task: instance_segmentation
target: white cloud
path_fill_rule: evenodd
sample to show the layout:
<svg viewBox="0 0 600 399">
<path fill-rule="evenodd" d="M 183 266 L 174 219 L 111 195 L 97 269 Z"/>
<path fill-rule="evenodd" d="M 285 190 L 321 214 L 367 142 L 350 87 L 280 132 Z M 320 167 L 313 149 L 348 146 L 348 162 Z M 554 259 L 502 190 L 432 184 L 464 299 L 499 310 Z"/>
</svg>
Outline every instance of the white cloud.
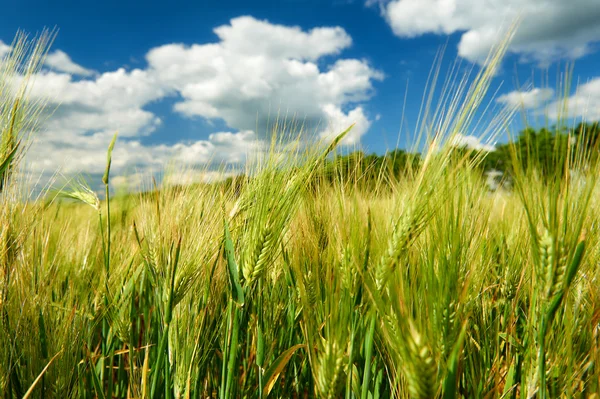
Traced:
<svg viewBox="0 0 600 399">
<path fill-rule="evenodd" d="M 211 134 L 208 140 L 200 140 L 169 145 L 162 144 L 152 145 L 144 145 L 138 140 L 118 140 L 113 152 L 112 170 L 115 175 L 131 173 L 133 169 L 143 169 L 149 171 L 159 171 L 169 164 L 182 165 L 206 165 L 211 164 L 222 165 L 243 163 L 247 157 L 261 149 L 261 143 L 257 141 L 254 133 L 249 130 L 237 133 L 223 132 Z M 106 149 L 112 137 L 112 133 L 105 132 L 86 136 L 73 134 L 60 140 L 54 139 L 54 135 L 50 133 L 51 140 L 42 138 L 29 152 L 27 162 L 30 170 L 35 173 L 54 173 L 58 165 L 62 166 L 61 172 L 68 175 L 82 171 L 89 173 L 103 173 L 106 161 Z"/>
<path fill-rule="evenodd" d="M 106 161 L 106 149 L 113 134 L 103 133 L 98 133 L 86 136 L 70 132 L 66 135 L 61 135 L 61 132 L 49 131 L 48 137 L 43 136 L 32 146 L 27 155 L 26 162 L 29 169 L 34 173 L 44 174 L 53 173 L 58 169 L 64 174 L 69 175 L 80 172 L 92 174 L 98 174 L 103 172 Z M 137 165 L 151 169 L 160 168 L 170 155 L 157 148 L 143 146 L 138 140 L 119 140 L 113 152 L 112 170 L 117 174 L 125 172 L 128 166 L 133 167 Z"/>
<path fill-rule="evenodd" d="M 463 33 L 458 47 L 459 55 L 472 61 L 481 62 L 513 21 L 520 17 L 520 24 L 510 47 L 510 51 L 521 54 L 523 59 L 546 63 L 560 57 L 577 58 L 591 51 L 592 44 L 600 40 L 600 8 L 597 0 L 486 0 L 391 0 L 382 4 L 382 12 L 395 34 L 401 37 L 414 37 L 429 33 L 442 34 Z"/>
<path fill-rule="evenodd" d="M 210 135 L 208 140 L 202 140 L 191 143 L 178 143 L 172 147 L 172 151 L 176 153 L 176 160 L 182 163 L 190 165 L 206 164 L 211 163 L 222 164 L 243 163 L 250 154 L 257 151 L 261 148 L 261 143 L 256 136 L 254 132 L 249 130 L 236 133 L 228 132 L 224 132 L 214 133 Z"/>
<path fill-rule="evenodd" d="M 591 121 L 596 120 L 600 120 L 600 77 L 597 77 L 577 87 L 576 92 L 565 100 L 560 99 L 548 105 L 544 112 L 552 119 L 556 119 L 566 117 L 561 113 L 566 103 L 568 117 L 580 117 Z"/>
<path fill-rule="evenodd" d="M 186 169 L 188 170 L 177 171 L 167 174 L 165 177 L 164 183 L 168 185 L 187 185 L 197 183 L 211 183 L 223 181 L 229 177 L 235 176 L 236 172 L 230 172 L 215 170 L 204 170 Z"/>
<path fill-rule="evenodd" d="M 111 177 L 110 182 L 113 187 L 118 189 L 122 188 L 126 190 L 137 189 L 142 189 L 142 191 L 147 188 L 151 187 L 152 183 L 151 176 L 141 173 L 137 172 L 132 174 L 120 175 Z"/>
<path fill-rule="evenodd" d="M 355 124 L 351 131 L 343 139 L 340 144 L 349 146 L 356 145 L 360 142 L 360 138 L 367 132 L 371 124 L 361 107 L 357 107 L 346 114 L 342 110 L 332 104 L 324 106 L 324 111 L 329 122 L 328 126 L 322 130 L 320 137 L 326 139 L 333 139 L 344 130 L 348 128 L 350 125 Z"/>
<path fill-rule="evenodd" d="M 45 64 L 49 67 L 59 72 L 63 72 L 75 75 L 86 76 L 90 76 L 94 74 L 94 71 L 85 68 L 73 62 L 71 58 L 64 52 L 60 50 L 57 50 L 49 54 L 48 54 L 45 60 Z"/>
<path fill-rule="evenodd" d="M 191 167 L 187 165 L 176 165 L 165 170 L 164 173 L 159 173 L 157 177 L 161 180 L 161 183 L 169 186 L 176 185 L 187 185 L 199 183 L 211 183 L 224 181 L 226 179 L 237 175 L 239 171 L 223 169 L 219 170 L 211 170 L 204 167 Z M 153 188 L 154 182 L 151 176 L 146 173 L 136 172 L 135 173 L 120 175 L 111 178 L 111 185 L 116 189 L 148 191 Z"/>
<path fill-rule="evenodd" d="M 299 27 L 291 27 L 280 25 L 275 25 L 265 21 L 261 21 L 249 16 L 243 16 L 231 20 L 229 25 L 220 26 L 213 30 L 221 40 L 221 45 L 229 52 L 242 56 L 246 55 L 251 57 L 260 54 L 269 58 L 282 59 L 290 58 L 299 59 L 315 60 L 325 55 L 335 55 L 351 45 L 352 41 L 349 35 L 340 27 L 330 28 L 315 28 L 307 32 L 302 31 Z"/>
<path fill-rule="evenodd" d="M 553 120 L 561 118 L 582 118 L 586 120 L 600 120 L 600 77 L 596 77 L 583 84 L 579 85 L 574 93 L 566 98 L 562 97 L 556 98 L 551 101 L 555 96 L 554 90 L 549 88 L 545 89 L 536 88 L 526 91 L 514 91 L 498 97 L 497 101 L 515 107 L 522 107 L 528 110 L 534 110 L 536 114 L 545 116 Z"/>
<path fill-rule="evenodd" d="M 490 152 L 495 150 L 495 146 L 488 143 L 482 142 L 480 138 L 472 135 L 468 135 L 456 134 L 452 139 L 451 144 L 456 147 L 466 148 L 473 150 L 485 151 Z"/>
<path fill-rule="evenodd" d="M 497 98 L 497 102 L 505 104 L 511 107 L 519 108 L 523 108 L 528 110 L 533 109 L 538 109 L 554 97 L 554 90 L 550 88 L 534 88 L 526 91 L 515 91 L 502 95 Z"/>
<path fill-rule="evenodd" d="M 59 169 L 64 173 L 71 174 L 79 172 L 92 173 L 102 173 L 104 166 L 106 149 L 114 133 L 118 130 L 120 138 L 119 145 L 115 148 L 113 166 L 117 171 L 123 169 L 128 165 L 142 165 L 157 167 L 164 157 L 153 149 L 144 147 L 139 140 L 140 136 L 151 134 L 161 123 L 161 119 L 152 113 L 143 109 L 146 104 L 164 97 L 166 91 L 143 70 L 135 70 L 127 73 L 123 68 L 88 79 L 75 81 L 70 74 L 47 71 L 37 74 L 29 96 L 35 100 L 49 100 L 48 110 L 52 113 L 43 122 L 35 143 L 30 150 L 26 159 L 28 167 L 35 173 L 52 173 Z"/>
<path fill-rule="evenodd" d="M 11 48 L 11 47 L 0 40 L 0 59 L 1 59 L 10 52 Z"/>
<path fill-rule="evenodd" d="M 340 59 L 324 62 L 323 57 L 336 57 L 352 43 L 350 36 L 341 28 L 317 28 L 307 31 L 294 27 L 272 24 L 249 17 L 241 17 L 213 30 L 220 40 L 214 43 L 190 45 L 170 44 L 151 49 L 146 56 L 148 67 L 140 69 L 127 70 L 123 68 L 99 74 L 76 64 L 62 51 L 53 52 L 47 65 L 53 70 L 39 73 L 31 92 L 32 99 L 49 99 L 54 112 L 43 125 L 43 129 L 28 156 L 31 169 L 37 173 L 52 173 L 59 168 L 66 174 L 79 172 L 102 173 L 105 161 L 105 151 L 115 130 L 119 132 L 119 140 L 113 154 L 114 176 L 124 176 L 138 170 L 159 170 L 169 162 L 198 165 L 242 164 L 250 153 L 261 150 L 261 141 L 267 130 L 267 120 L 275 121 L 278 111 L 303 123 L 305 128 L 320 128 L 320 137 L 329 137 L 325 133 L 339 132 L 355 122 L 355 127 L 343 143 L 356 144 L 367 131 L 371 123 L 362 104 L 373 95 L 373 81 L 383 79 L 383 74 L 370 66 L 366 61 L 357 59 Z M 174 111 L 185 117 L 199 117 L 224 121 L 229 131 L 214 133 L 205 139 L 166 145 L 146 145 L 140 138 L 153 134 L 162 124 L 161 118 L 147 109 L 147 105 L 170 96 L 178 96 L 182 99 L 175 104 Z"/>
<path fill-rule="evenodd" d="M 215 32 L 221 41 L 217 43 L 188 46 L 173 44 L 155 48 L 146 55 L 150 70 L 163 82 L 180 93 L 184 99 L 175 105 L 175 111 L 187 116 L 199 116 L 210 119 L 223 119 L 229 127 L 241 130 L 256 129 L 258 124 L 258 134 L 266 134 L 268 116 L 288 111 L 310 126 L 327 122 L 324 107 L 330 104 L 338 108 L 349 103 L 365 101 L 372 95 L 372 80 L 383 79 L 383 75 L 369 66 L 367 62 L 355 59 L 340 59 L 323 72 L 316 63 L 321 57 L 336 55 L 351 44 L 351 40 L 342 28 L 319 28 L 304 32 L 298 28 L 272 24 L 249 17 L 232 19 L 231 24 L 218 27 Z"/>
<path fill-rule="evenodd" d="M 165 97 L 167 92 L 162 84 L 146 70 L 135 69 L 129 72 L 121 67 L 115 71 L 103 73 L 94 79 L 74 80 L 72 75 L 64 73 L 48 72 L 41 73 L 36 76 L 35 84 L 32 88 L 31 96 L 35 98 L 42 98 L 63 106 L 70 106 L 88 109 L 121 110 L 131 108 L 139 108 L 151 102 Z"/>
</svg>

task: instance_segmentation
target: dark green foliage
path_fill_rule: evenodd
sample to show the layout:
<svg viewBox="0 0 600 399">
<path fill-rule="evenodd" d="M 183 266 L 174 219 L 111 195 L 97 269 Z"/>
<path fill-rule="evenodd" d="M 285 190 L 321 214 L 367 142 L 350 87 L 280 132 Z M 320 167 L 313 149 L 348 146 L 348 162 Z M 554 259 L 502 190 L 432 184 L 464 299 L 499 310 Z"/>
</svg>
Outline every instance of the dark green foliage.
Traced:
<svg viewBox="0 0 600 399">
<path fill-rule="evenodd" d="M 598 161 L 600 141 L 600 122 L 581 124 L 570 130 L 555 128 L 544 128 L 536 129 L 529 127 L 520 132 L 514 141 L 498 144 L 494 151 L 475 150 L 457 146 L 452 153 L 450 162 L 456 165 L 461 164 L 479 170 L 482 176 L 491 171 L 499 171 L 501 180 L 513 180 L 516 166 L 526 171 L 539 173 L 544 179 L 561 179 L 567 176 L 569 171 L 588 167 Z M 353 187 L 359 187 L 370 191 L 374 189 L 385 189 L 389 182 L 412 176 L 422 162 L 422 154 L 396 149 L 383 155 L 371 154 L 367 155 L 361 151 L 356 151 L 328 160 L 322 173 L 315 177 L 315 182 L 325 182 L 329 184 L 336 182 L 344 182 Z M 235 180 L 231 179 L 224 184 L 228 187 L 232 187 Z"/>
</svg>

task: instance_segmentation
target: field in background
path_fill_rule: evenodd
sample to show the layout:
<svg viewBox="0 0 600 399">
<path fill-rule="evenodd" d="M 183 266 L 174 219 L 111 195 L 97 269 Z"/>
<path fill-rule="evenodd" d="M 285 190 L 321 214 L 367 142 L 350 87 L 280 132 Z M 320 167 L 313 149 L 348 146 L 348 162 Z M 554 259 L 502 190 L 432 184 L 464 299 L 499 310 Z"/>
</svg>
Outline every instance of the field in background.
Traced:
<svg viewBox="0 0 600 399">
<path fill-rule="evenodd" d="M 552 174 L 524 161 L 518 148 L 510 145 L 512 190 L 490 192 L 478 168 L 484 156 L 451 146 L 453 135 L 467 128 L 505 48 L 503 43 L 465 93 L 449 89 L 441 100 L 448 112 L 423 125 L 424 137 L 434 127 L 426 152 L 399 177 L 379 169 L 365 186 L 359 174 L 348 180 L 340 174 L 323 182 L 328 156 L 342 137 L 311 149 L 287 144 L 285 157 L 276 143 L 233 190 L 220 184 L 164 188 L 145 194 L 102 201 L 81 182 L 60 194 L 78 201 L 23 202 L 13 177 L 23 147 L 16 126 L 24 130 L 33 114 L 4 94 L 4 130 L 0 166 L 3 182 L 0 204 L 0 394 L 4 398 L 207 398 L 308 398 L 527 398 L 597 398 L 600 392 L 600 213 L 599 163 L 575 146 L 556 146 Z M 112 143 L 102 184 L 109 189 Z"/>
</svg>

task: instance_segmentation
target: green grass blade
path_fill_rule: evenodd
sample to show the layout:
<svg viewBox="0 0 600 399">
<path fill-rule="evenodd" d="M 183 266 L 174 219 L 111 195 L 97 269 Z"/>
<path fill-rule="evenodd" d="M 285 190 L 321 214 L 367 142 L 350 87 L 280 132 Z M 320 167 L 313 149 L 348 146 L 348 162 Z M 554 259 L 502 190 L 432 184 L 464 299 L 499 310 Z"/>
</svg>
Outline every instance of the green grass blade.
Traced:
<svg viewBox="0 0 600 399">
<path fill-rule="evenodd" d="M 224 220 L 224 252 L 227 263 L 232 299 L 240 306 L 244 306 L 244 294 L 239 277 L 240 271 L 236 261 L 233 243 L 231 238 L 228 224 L 226 220 Z"/>
<path fill-rule="evenodd" d="M 4 160 L 0 164 L 0 189 L 2 184 L 4 183 L 5 172 L 7 171 L 11 164 L 19 149 L 20 143 L 16 143 L 16 144 L 9 153 L 5 156 Z"/>
<path fill-rule="evenodd" d="M 92 382 L 97 396 L 100 399 L 106 399 L 104 393 L 104 389 L 103 391 L 102 385 L 94 367 L 90 367 L 90 371 L 89 371 L 92 378 Z"/>
<path fill-rule="evenodd" d="M 46 372 L 51 365 L 54 361 L 62 352 L 62 350 L 59 352 L 54 356 L 52 358 L 40 373 L 26 392 L 23 396 L 22 399 L 27 399 L 30 397 L 34 390 L 37 385 L 43 377 Z"/>
<path fill-rule="evenodd" d="M 459 336 L 454 346 L 447 363 L 447 373 L 443 383 L 443 399 L 456 399 L 457 397 L 458 367 L 460 355 L 465 338 L 467 329 L 466 328 L 467 324 L 465 323 L 462 328 Z"/>
<path fill-rule="evenodd" d="M 291 347 L 286 350 L 276 359 L 273 362 L 267 369 L 264 376 L 266 382 L 264 387 L 263 394 L 264 397 L 267 397 L 270 393 L 280 375 L 290 360 L 297 350 L 307 347 L 303 344 L 298 344 Z"/>
</svg>

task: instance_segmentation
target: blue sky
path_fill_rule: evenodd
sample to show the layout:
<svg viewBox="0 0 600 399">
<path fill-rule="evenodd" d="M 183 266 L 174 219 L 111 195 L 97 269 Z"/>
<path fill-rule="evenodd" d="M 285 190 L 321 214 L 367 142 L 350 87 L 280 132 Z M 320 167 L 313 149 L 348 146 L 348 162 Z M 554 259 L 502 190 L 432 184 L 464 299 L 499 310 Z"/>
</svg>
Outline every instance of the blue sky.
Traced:
<svg viewBox="0 0 600 399">
<path fill-rule="evenodd" d="M 0 50 L 11 42 L 18 28 L 32 34 L 46 27 L 59 29 L 44 69 L 36 81 L 32 95 L 62 104 L 51 120 L 47 120 L 31 156 L 34 171 L 45 174 L 60 168 L 67 174 L 101 172 L 105 149 L 112 131 L 119 130 L 121 137 L 115 153 L 116 173 L 156 170 L 173 159 L 187 164 L 240 163 L 265 135 L 267 115 L 271 121 L 278 111 L 299 116 L 318 136 L 356 121 L 357 128 L 346 144 L 381 154 L 397 144 L 406 148 L 410 144 L 428 75 L 437 50 L 447 44 L 441 76 L 457 58 L 464 69 L 478 65 L 519 10 L 523 21 L 490 89 L 498 95 L 486 99 L 496 105 L 522 105 L 529 116 L 548 114 L 552 123 L 556 83 L 567 62 L 575 61 L 574 77 L 580 84 L 580 92 L 569 99 L 575 117 L 600 118 L 600 50 L 600 9 L 594 0 L 575 0 L 568 4 L 561 0 L 476 0 L 366 0 L 154 1 L 67 1 L 51 2 L 36 0 L 4 3 L 0 33 Z M 398 134 L 405 102 L 404 130 Z M 464 135 L 479 133 L 469 129 Z"/>
</svg>

